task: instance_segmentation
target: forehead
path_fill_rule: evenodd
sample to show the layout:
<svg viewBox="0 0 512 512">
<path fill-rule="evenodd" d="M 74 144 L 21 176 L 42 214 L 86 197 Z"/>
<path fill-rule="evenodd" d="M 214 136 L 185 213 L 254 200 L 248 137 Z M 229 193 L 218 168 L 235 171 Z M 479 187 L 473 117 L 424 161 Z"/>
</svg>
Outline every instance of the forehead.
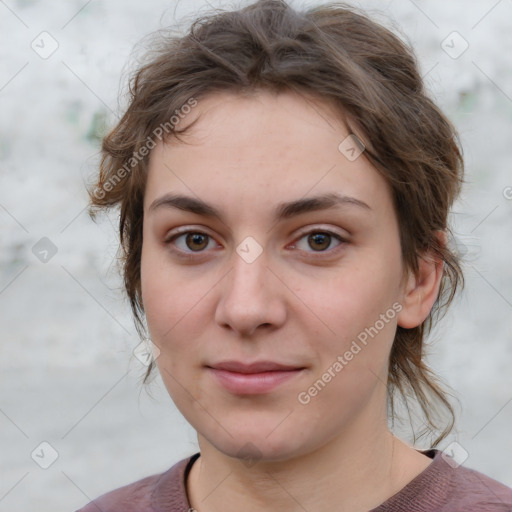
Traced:
<svg viewBox="0 0 512 512">
<path fill-rule="evenodd" d="M 180 130 L 190 128 L 185 139 L 191 143 L 220 146 L 245 144 L 246 148 L 254 148 L 257 152 L 257 145 L 264 142 L 267 147 L 273 142 L 272 146 L 285 148 L 298 139 L 311 139 L 311 143 L 320 130 L 349 134 L 348 129 L 343 119 L 340 108 L 335 106 L 333 102 L 310 94 L 300 93 L 289 90 L 281 93 L 265 90 L 258 90 L 247 92 L 230 92 L 226 91 L 209 94 L 197 102 L 197 106 L 181 121 L 177 128 Z M 168 142 L 169 147 L 180 145 L 179 141 L 171 137 Z M 301 149 L 295 146 L 296 152 Z"/>
<path fill-rule="evenodd" d="M 262 91 L 249 96 L 224 92 L 210 95 L 198 101 L 197 106 L 178 124 L 178 131 L 190 127 L 182 137 L 183 142 L 173 138 L 156 146 L 151 155 L 145 201 L 145 208 L 160 192 L 175 191 L 214 199 L 217 203 L 237 198 L 241 202 L 275 203 L 278 196 L 280 200 L 293 199 L 313 193 L 337 192 L 357 197 L 366 202 L 389 202 L 389 191 L 385 181 L 363 155 L 352 161 L 340 150 L 340 144 L 351 134 L 339 111 L 329 102 L 291 92 L 277 93 Z"/>
</svg>

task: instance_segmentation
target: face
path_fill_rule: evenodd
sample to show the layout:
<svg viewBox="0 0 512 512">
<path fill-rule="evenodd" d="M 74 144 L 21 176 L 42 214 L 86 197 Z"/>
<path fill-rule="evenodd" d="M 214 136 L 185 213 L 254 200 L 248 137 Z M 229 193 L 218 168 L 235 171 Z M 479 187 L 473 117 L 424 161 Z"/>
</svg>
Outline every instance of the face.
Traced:
<svg viewBox="0 0 512 512">
<path fill-rule="evenodd" d="M 183 143 L 173 139 L 152 149 L 145 198 L 141 271 L 142 297 L 151 339 L 160 350 L 157 365 L 167 389 L 180 411 L 206 442 L 229 456 L 251 455 L 270 460 L 282 460 L 309 453 L 351 432 L 371 435 L 372 429 L 384 428 L 386 421 L 386 384 L 388 359 L 396 328 L 402 293 L 402 267 L 398 225 L 388 184 L 362 155 L 353 160 L 338 148 L 350 132 L 327 104 L 290 93 L 274 94 L 262 92 L 248 98 L 226 93 L 204 97 L 179 128 L 200 117 Z"/>
</svg>

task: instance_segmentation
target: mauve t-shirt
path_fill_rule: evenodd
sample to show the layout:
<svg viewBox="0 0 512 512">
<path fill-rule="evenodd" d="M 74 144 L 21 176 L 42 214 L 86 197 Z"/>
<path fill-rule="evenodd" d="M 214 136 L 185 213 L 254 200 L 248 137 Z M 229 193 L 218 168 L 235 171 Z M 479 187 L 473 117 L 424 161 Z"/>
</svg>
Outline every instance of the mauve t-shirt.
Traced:
<svg viewBox="0 0 512 512">
<path fill-rule="evenodd" d="M 370 512 L 512 512 L 512 489 L 481 473 L 462 466 L 458 466 L 440 450 L 432 449 L 420 452 L 433 459 L 431 464 L 396 494 Z M 186 479 L 191 466 L 200 454 L 196 453 L 191 457 L 180 461 L 164 473 L 153 475 L 105 494 L 76 512 L 193 512 L 186 493 Z"/>
</svg>

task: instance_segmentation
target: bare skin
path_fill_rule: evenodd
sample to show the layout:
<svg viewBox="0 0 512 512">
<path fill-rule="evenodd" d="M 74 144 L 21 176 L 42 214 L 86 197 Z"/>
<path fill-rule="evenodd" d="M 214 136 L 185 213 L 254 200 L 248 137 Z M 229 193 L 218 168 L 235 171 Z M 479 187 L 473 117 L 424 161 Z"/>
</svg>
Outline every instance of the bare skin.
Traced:
<svg viewBox="0 0 512 512">
<path fill-rule="evenodd" d="M 141 269 L 142 295 L 151 338 L 161 351 L 156 363 L 173 401 L 198 434 L 201 457 L 194 463 L 186 486 L 191 504 L 198 512 L 220 512 L 245 511 L 369 511 L 396 493 L 428 466 L 432 460 L 393 436 L 387 426 L 386 393 L 388 359 L 397 325 L 410 329 L 426 319 L 438 294 L 443 263 L 432 258 L 421 259 L 419 276 L 411 275 L 402 265 L 398 223 L 387 183 L 363 155 L 351 162 L 337 147 L 349 133 L 345 125 L 326 104 L 289 93 L 277 95 L 263 92 L 249 98 L 223 93 L 203 98 L 179 128 L 200 117 L 183 143 L 173 140 L 152 150 L 146 191 Z M 292 376 L 263 392 L 225 386 L 215 365 L 228 359 L 249 364 L 268 360 L 292 367 Z M 335 192 L 359 200 L 302 212 L 275 219 L 276 205 Z M 221 219 L 160 200 L 169 193 L 202 200 L 220 212 Z M 353 342 L 372 325 L 377 330 L 355 354 Z M 324 379 L 320 392 L 308 391 L 318 379 Z M 333 364 L 350 350 L 341 370 Z M 256 256 L 250 263 L 243 252 Z"/>
</svg>

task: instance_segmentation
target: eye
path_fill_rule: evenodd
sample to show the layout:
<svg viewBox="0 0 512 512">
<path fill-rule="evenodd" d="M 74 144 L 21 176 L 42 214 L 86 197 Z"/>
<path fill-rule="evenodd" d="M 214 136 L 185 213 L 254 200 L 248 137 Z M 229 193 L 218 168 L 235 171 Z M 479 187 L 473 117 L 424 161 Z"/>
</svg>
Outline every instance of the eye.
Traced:
<svg viewBox="0 0 512 512">
<path fill-rule="evenodd" d="M 184 232 L 178 233 L 165 240 L 165 245 L 173 245 L 177 248 L 177 252 L 181 252 L 186 254 L 201 253 L 207 248 L 211 248 L 211 244 L 216 245 L 212 237 L 208 234 L 197 231 L 186 231 Z"/>
<path fill-rule="evenodd" d="M 193 257 L 194 253 L 198 254 L 204 254 L 207 249 L 212 249 L 217 246 L 215 240 L 209 235 L 200 231 L 189 230 L 176 233 L 167 238 L 164 243 L 170 246 L 172 251 L 183 257 Z M 305 252 L 328 253 L 334 252 L 337 248 L 347 242 L 339 235 L 331 231 L 316 229 L 304 233 L 290 246 Z"/>
<path fill-rule="evenodd" d="M 310 252 L 329 252 L 344 243 L 345 241 L 341 236 L 333 232 L 325 230 L 313 230 L 303 234 L 293 245 L 303 251 Z M 336 244 L 333 249 L 332 245 L 333 241 L 337 243 Z M 309 247 L 313 251 L 308 251 Z"/>
</svg>

